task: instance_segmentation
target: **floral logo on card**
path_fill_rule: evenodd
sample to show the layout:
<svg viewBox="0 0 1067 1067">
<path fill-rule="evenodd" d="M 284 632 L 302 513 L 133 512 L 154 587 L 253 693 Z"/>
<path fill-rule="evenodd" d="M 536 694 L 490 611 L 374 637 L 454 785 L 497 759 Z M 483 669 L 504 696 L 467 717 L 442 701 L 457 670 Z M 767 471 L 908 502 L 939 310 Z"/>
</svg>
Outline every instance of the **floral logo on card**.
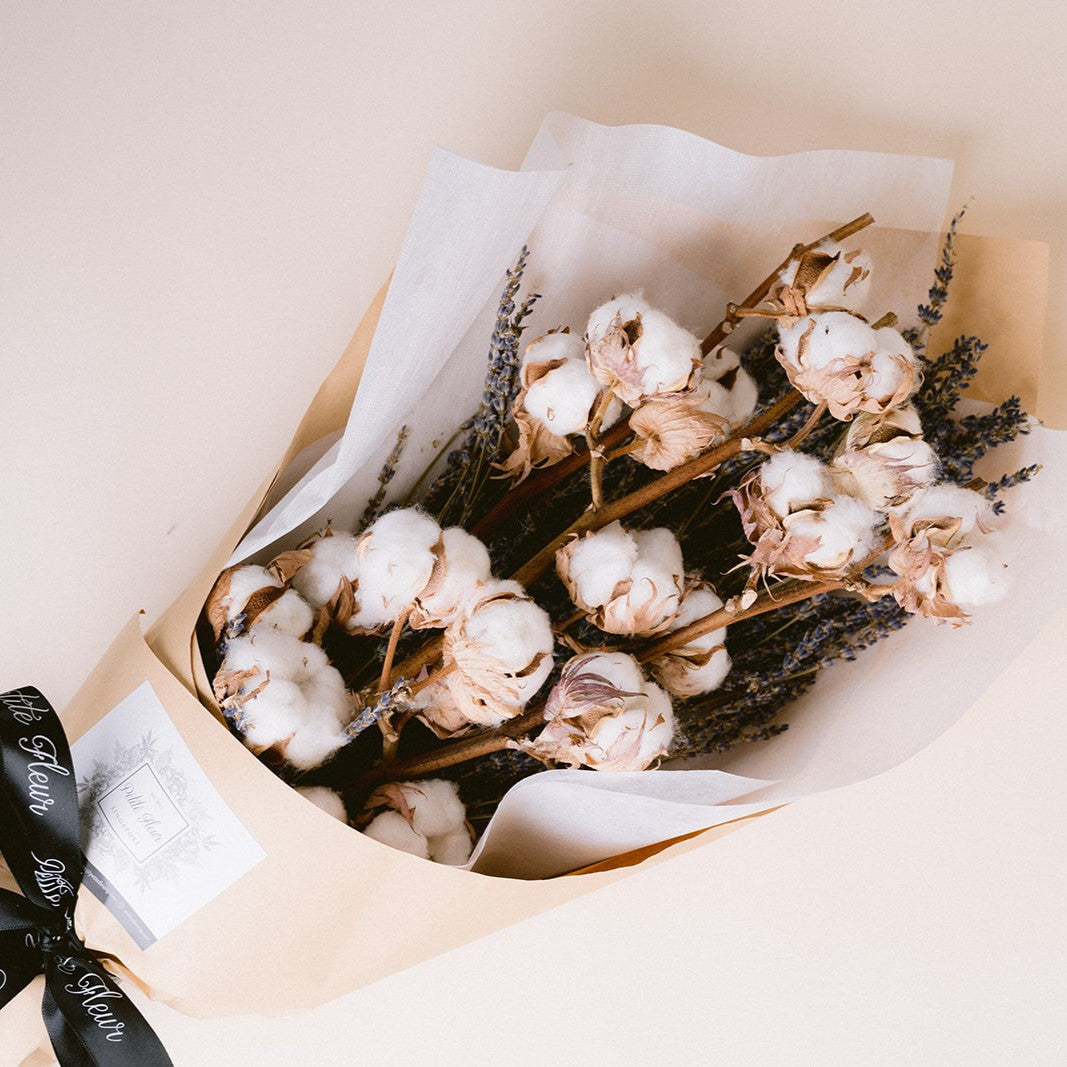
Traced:
<svg viewBox="0 0 1067 1067">
<path fill-rule="evenodd" d="M 191 791 L 184 771 L 173 763 L 171 748 L 161 749 L 151 731 L 132 744 L 115 743 L 110 760 L 93 762 L 91 773 L 78 781 L 83 847 L 91 863 L 106 855 L 117 870 L 128 871 L 137 887 L 146 892 L 162 881 L 178 885 L 182 871 L 197 864 L 201 856 L 219 845 L 207 826 L 212 820 L 205 806 Z"/>
</svg>

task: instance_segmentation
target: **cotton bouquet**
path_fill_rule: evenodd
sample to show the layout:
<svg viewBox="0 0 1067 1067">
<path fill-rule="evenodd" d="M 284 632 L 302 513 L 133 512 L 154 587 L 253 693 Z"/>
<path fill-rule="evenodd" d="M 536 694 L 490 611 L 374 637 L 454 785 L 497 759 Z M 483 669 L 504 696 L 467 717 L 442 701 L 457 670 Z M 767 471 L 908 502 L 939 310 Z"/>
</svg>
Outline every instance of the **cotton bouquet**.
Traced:
<svg viewBox="0 0 1067 1067">
<path fill-rule="evenodd" d="M 611 295 L 581 323 L 563 323 L 525 345 L 520 338 L 537 294 L 518 300 L 528 252 L 509 273 L 492 335 L 482 403 L 404 501 L 384 503 L 407 432 L 402 430 L 357 530 L 327 528 L 264 565 L 242 564 L 222 574 L 207 605 L 216 696 L 230 725 L 253 751 L 325 809 L 377 839 L 436 861 L 460 865 L 507 787 L 548 765 L 603 772 L 646 770 L 667 760 L 768 740 L 786 727 L 777 716 L 831 661 L 851 658 L 916 615 L 951 625 L 965 624 L 972 610 L 996 600 L 1007 581 L 993 534 L 1004 491 L 1036 473 L 1031 466 L 990 483 L 974 475 L 974 465 L 990 448 L 1029 430 L 1014 397 L 987 414 L 955 419 L 951 412 L 976 371 L 983 344 L 965 336 L 937 359 L 926 355 L 925 334 L 940 318 L 954 267 L 954 219 L 918 323 L 900 331 L 895 315 L 865 309 L 873 264 L 855 239 L 873 219 L 866 215 L 793 252 L 743 302 L 729 305 L 719 325 L 702 340 L 634 292 Z"/>
</svg>

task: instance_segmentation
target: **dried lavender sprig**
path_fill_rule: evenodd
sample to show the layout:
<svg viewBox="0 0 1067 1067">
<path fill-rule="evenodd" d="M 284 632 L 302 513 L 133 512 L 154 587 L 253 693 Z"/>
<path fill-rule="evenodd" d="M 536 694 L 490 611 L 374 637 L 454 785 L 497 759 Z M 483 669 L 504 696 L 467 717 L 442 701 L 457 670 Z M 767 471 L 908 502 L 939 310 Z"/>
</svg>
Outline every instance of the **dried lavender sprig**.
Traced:
<svg viewBox="0 0 1067 1067">
<path fill-rule="evenodd" d="M 540 294 L 532 294 L 519 305 L 515 304 L 529 254 L 529 249 L 524 246 L 514 267 L 505 272 L 507 279 L 499 301 L 494 329 L 491 336 L 482 398 L 478 411 L 463 425 L 464 437 L 462 443 L 448 455 L 445 469 L 427 493 L 427 506 L 443 525 L 463 522 L 474 508 L 494 463 L 500 460 L 502 446 L 506 439 L 506 426 L 519 386 L 519 341 L 525 321 Z"/>
<path fill-rule="evenodd" d="M 408 426 L 404 425 L 400 429 L 395 443 L 378 475 L 378 487 L 374 495 L 369 501 L 360 519 L 358 530 L 363 530 L 370 526 L 381 514 L 385 500 L 388 485 L 395 476 L 397 466 L 410 431 Z"/>
<path fill-rule="evenodd" d="M 947 230 L 940 250 L 939 263 L 934 272 L 934 281 L 928 292 L 929 304 L 920 304 L 917 310 L 920 326 L 916 329 L 906 332 L 905 336 L 921 355 L 924 348 L 926 334 L 930 328 L 940 322 L 943 316 L 943 309 L 948 299 L 949 287 L 952 280 L 957 257 L 955 242 L 958 226 L 967 211 L 966 203 L 952 219 Z"/>
<path fill-rule="evenodd" d="M 351 738 L 355 738 L 365 730 L 381 721 L 399 705 L 409 700 L 408 679 L 402 679 L 391 687 L 379 694 L 374 704 L 362 710 L 345 728 L 344 733 Z"/>
</svg>

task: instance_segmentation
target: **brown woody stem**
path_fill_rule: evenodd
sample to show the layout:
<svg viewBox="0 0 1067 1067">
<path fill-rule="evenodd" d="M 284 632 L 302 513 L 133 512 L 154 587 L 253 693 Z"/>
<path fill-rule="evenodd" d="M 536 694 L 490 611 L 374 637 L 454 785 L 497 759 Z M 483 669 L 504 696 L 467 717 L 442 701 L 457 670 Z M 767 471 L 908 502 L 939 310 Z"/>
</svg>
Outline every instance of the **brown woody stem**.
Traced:
<svg viewBox="0 0 1067 1067">
<path fill-rule="evenodd" d="M 791 391 L 774 405 L 722 443 L 666 473 L 656 480 L 629 494 L 606 504 L 598 512 L 587 511 L 529 561 L 513 574 L 512 578 L 527 588 L 553 565 L 556 553 L 572 536 L 599 529 L 644 507 L 695 478 L 709 472 L 744 449 L 746 440 L 756 436 L 772 426 L 802 400 L 800 394 Z"/>
<path fill-rule="evenodd" d="M 441 680 L 453 672 L 458 666 L 457 662 L 453 660 L 430 674 L 422 680 L 411 685 L 408 689 L 409 695 L 414 696 L 429 686 Z"/>
<path fill-rule="evenodd" d="M 540 703 L 492 730 L 484 730 L 442 747 L 401 761 L 387 760 L 372 768 L 358 780 L 346 792 L 356 797 L 385 782 L 406 780 L 430 775 L 452 766 L 502 750 L 543 722 L 544 705 Z"/>
<path fill-rule="evenodd" d="M 378 692 L 383 693 L 390 687 L 390 675 L 400 636 L 406 624 L 409 612 L 405 611 L 395 621 L 389 638 L 379 682 Z"/>
<path fill-rule="evenodd" d="M 795 449 L 809 436 L 827 410 L 828 404 L 824 401 L 818 404 L 804 425 L 782 447 L 786 449 Z"/>
<path fill-rule="evenodd" d="M 590 461 L 591 457 L 587 448 L 573 453 L 556 464 L 539 470 L 507 491 L 488 512 L 469 529 L 472 534 L 484 539 L 485 534 L 496 528 L 501 522 L 529 501 L 541 495 L 580 470 Z M 629 434 L 628 421 L 624 419 L 606 432 L 600 440 L 600 448 L 609 449 L 621 444 Z"/>
<path fill-rule="evenodd" d="M 710 353 L 723 342 L 739 320 L 741 309 L 754 309 L 768 296 L 779 276 L 792 260 L 815 248 L 824 241 L 843 241 L 873 223 L 875 219 L 868 212 L 841 226 L 815 241 L 805 245 L 798 244 L 774 271 L 765 278 L 741 304 L 732 304 L 728 306 L 726 317 L 714 328 L 701 345 L 701 352 L 706 355 Z"/>
<path fill-rule="evenodd" d="M 599 436 L 602 423 L 612 399 L 612 394 L 609 389 L 604 389 L 599 396 L 597 404 L 586 430 L 586 439 L 590 461 L 590 484 L 593 510 L 597 512 L 603 505 L 602 479 L 605 462 L 605 455 Z"/>
<path fill-rule="evenodd" d="M 678 630 L 672 632 L 635 652 L 635 658 L 642 663 L 655 659 L 725 626 L 749 619 L 845 586 L 844 580 L 817 582 L 797 580 L 789 583 L 781 583 L 791 587 L 784 590 L 780 585 L 775 591 L 764 591 L 748 609 L 732 611 L 722 608 Z"/>
</svg>

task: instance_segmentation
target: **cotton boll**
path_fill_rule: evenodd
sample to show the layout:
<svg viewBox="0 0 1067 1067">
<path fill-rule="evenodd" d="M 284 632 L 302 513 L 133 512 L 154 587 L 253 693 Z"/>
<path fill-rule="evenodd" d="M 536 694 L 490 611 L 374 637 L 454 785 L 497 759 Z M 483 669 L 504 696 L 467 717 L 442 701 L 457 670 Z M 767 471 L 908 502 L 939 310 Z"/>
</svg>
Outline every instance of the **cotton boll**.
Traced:
<svg viewBox="0 0 1067 1067">
<path fill-rule="evenodd" d="M 845 307 L 855 310 L 861 309 L 869 290 L 869 280 L 872 264 L 870 258 L 860 249 L 847 250 L 837 242 L 824 241 L 801 258 L 792 259 L 779 276 L 779 283 L 791 287 L 801 284 L 807 305 Z M 804 286 L 805 274 L 813 280 Z"/>
<path fill-rule="evenodd" d="M 605 605 L 597 623 L 608 633 L 650 633 L 659 631 L 677 610 L 680 597 L 681 568 L 673 569 L 657 557 L 639 557 L 630 571 L 630 589 Z"/>
<path fill-rule="evenodd" d="M 661 629 L 677 609 L 683 571 L 680 546 L 671 531 L 665 529 L 627 532 L 617 521 L 601 530 L 572 541 L 557 552 L 557 570 L 576 606 L 590 615 L 593 623 L 607 632 L 625 634 L 653 633 Z"/>
<path fill-rule="evenodd" d="M 216 693 L 224 710 L 236 710 L 243 740 L 257 752 L 275 747 L 291 764 L 305 770 L 318 765 L 348 740 L 342 731 L 351 714 L 349 697 L 342 677 L 330 664 L 322 648 L 268 627 L 231 641 L 215 682 Z M 229 688 L 231 681 L 237 686 L 236 691 Z"/>
<path fill-rule="evenodd" d="M 310 770 L 320 766 L 350 740 L 344 732 L 327 723 L 309 722 L 304 725 L 290 738 L 285 747 L 285 760 L 299 770 Z"/>
<path fill-rule="evenodd" d="M 587 323 L 586 333 L 591 338 L 603 333 L 609 329 L 617 319 L 624 323 L 633 321 L 639 317 L 643 317 L 653 310 L 651 306 L 640 293 L 624 293 L 609 300 L 595 309 L 591 313 Z"/>
<path fill-rule="evenodd" d="M 273 674 L 269 683 L 254 697 L 241 707 L 242 717 L 242 736 L 248 746 L 258 752 L 286 743 L 301 727 L 305 721 L 306 701 L 299 685 Z"/>
<path fill-rule="evenodd" d="M 427 838 L 438 837 L 464 825 L 467 811 L 459 797 L 456 783 L 440 779 L 432 779 L 403 783 L 399 786 L 403 791 L 411 812 L 413 829 Z"/>
<path fill-rule="evenodd" d="M 595 653 L 570 661 L 568 667 L 572 670 L 579 666 L 582 671 L 593 673 L 606 679 L 620 691 L 640 693 L 646 680 L 640 666 L 632 655 L 625 653 Z"/>
<path fill-rule="evenodd" d="M 668 632 L 674 632 L 684 628 L 724 608 L 724 602 L 710 586 L 705 584 L 694 587 L 686 592 L 682 600 L 677 614 L 668 628 Z M 683 649 L 705 652 L 724 644 L 727 630 L 725 626 L 700 637 L 692 638 Z"/>
<path fill-rule="evenodd" d="M 701 354 L 700 341 L 662 312 L 651 310 L 641 316 L 641 335 L 633 346 L 642 375 L 642 385 L 646 395 L 675 392 L 686 388 L 695 367 L 700 364 Z"/>
<path fill-rule="evenodd" d="M 995 602 L 1003 597 L 1007 588 L 1007 583 L 1004 565 L 984 546 L 963 546 L 950 554 L 944 564 L 944 574 L 948 595 L 953 602 L 967 608 Z"/>
<path fill-rule="evenodd" d="M 403 815 L 394 811 L 385 811 L 375 817 L 363 831 L 365 835 L 381 843 L 424 859 L 429 859 L 429 846 L 426 838 L 411 827 Z"/>
<path fill-rule="evenodd" d="M 825 510 L 804 512 L 792 516 L 786 525 L 791 536 L 818 539 L 818 547 L 806 553 L 804 558 L 812 567 L 835 568 L 849 561 L 858 561 L 866 557 L 876 546 L 875 530 L 880 521 L 879 515 L 856 498 L 839 495 Z"/>
<path fill-rule="evenodd" d="M 458 616 L 472 599 L 485 595 L 482 590 L 491 577 L 491 564 L 488 551 L 483 542 L 459 527 L 449 527 L 440 534 L 443 551 L 439 575 L 440 583 L 431 582 L 419 597 L 416 610 L 412 617 L 412 625 L 417 628 L 445 626 Z"/>
<path fill-rule="evenodd" d="M 525 598 L 506 597 L 479 603 L 467 618 L 465 629 L 466 642 L 479 648 L 482 654 L 494 660 L 502 673 L 509 675 L 509 684 L 518 703 L 523 704 L 535 694 L 551 671 L 554 638 L 548 614 L 534 602 Z"/>
<path fill-rule="evenodd" d="M 591 653 L 572 658 L 565 666 L 545 705 L 546 726 L 536 739 L 519 744 L 522 750 L 541 761 L 615 771 L 642 770 L 666 753 L 674 732 L 674 718 L 669 696 L 655 684 L 647 681 L 633 657 L 623 653 Z"/>
<path fill-rule="evenodd" d="M 651 662 L 649 666 L 659 683 L 675 696 L 686 698 L 711 692 L 720 687 L 731 669 L 731 660 L 724 647 L 727 630 L 725 626 L 695 638 L 669 653 Z M 723 601 L 710 586 L 703 584 L 690 588 L 685 592 L 677 614 L 668 627 L 668 632 L 675 632 L 722 609 Z"/>
<path fill-rule="evenodd" d="M 636 530 L 632 532 L 632 537 L 637 547 L 639 558 L 654 563 L 657 568 L 677 578 L 681 577 L 684 571 L 683 557 L 681 547 L 673 531 L 666 528 L 654 528 L 647 530 Z"/>
<path fill-rule="evenodd" d="M 638 294 L 623 294 L 594 309 L 588 321 L 586 357 L 589 367 L 597 381 L 613 390 L 620 399 L 632 406 L 654 395 L 685 390 L 701 357 L 699 340 L 664 313 L 653 308 Z"/>
<path fill-rule="evenodd" d="M 606 604 L 613 596 L 617 585 L 628 577 L 638 556 L 638 547 L 633 537 L 616 521 L 593 534 L 574 542 L 570 552 L 568 571 L 570 579 L 574 584 L 577 598 L 584 605 L 597 606 Z"/>
<path fill-rule="evenodd" d="M 329 788 L 318 786 L 297 786 L 296 791 L 327 814 L 342 822 L 347 824 L 347 814 L 344 802 L 340 794 Z"/>
<path fill-rule="evenodd" d="M 295 589 L 289 589 L 259 614 L 253 624 L 253 629 L 258 630 L 266 626 L 296 637 L 303 637 L 312 627 L 314 620 L 314 612 Z"/>
<path fill-rule="evenodd" d="M 454 661 L 455 668 L 444 680 L 455 709 L 472 723 L 489 724 L 513 717 L 541 686 L 552 670 L 554 638 L 549 617 L 536 603 L 522 595 L 501 593 L 475 603 L 468 613 L 449 625 L 445 632 L 445 662 Z"/>
<path fill-rule="evenodd" d="M 674 695 L 684 699 L 713 692 L 720 688 L 732 669 L 732 661 L 725 648 L 718 648 L 705 663 L 689 663 L 680 677 L 671 684 L 666 674 L 657 674 L 657 678 L 666 689 Z"/>
<path fill-rule="evenodd" d="M 243 565 L 235 568 L 229 572 L 229 593 L 223 600 L 230 622 L 238 614 L 242 612 L 251 597 L 261 589 L 272 588 L 280 589 L 284 585 L 279 579 L 265 568 L 255 565 Z"/>
<path fill-rule="evenodd" d="M 454 866 L 462 866 L 468 862 L 473 848 L 473 842 L 466 826 L 461 826 L 446 834 L 432 838 L 429 843 L 429 858 L 439 864 Z"/>
<path fill-rule="evenodd" d="M 601 770 L 644 770 L 666 752 L 674 734 L 674 717 L 670 698 L 666 692 L 655 684 L 646 682 L 643 686 L 644 707 L 633 706 L 618 715 L 602 718 L 593 732 L 593 739 L 606 758 L 593 765 Z"/>
<path fill-rule="evenodd" d="M 785 450 L 772 457 L 761 466 L 760 473 L 766 503 L 779 518 L 784 518 L 793 511 L 832 494 L 832 482 L 827 468 L 817 458 L 790 450 Z"/>
<path fill-rule="evenodd" d="M 987 525 L 992 515 L 992 508 L 988 499 L 978 492 L 944 482 L 921 491 L 914 496 L 905 516 L 908 523 L 912 525 L 917 521 L 955 518 L 961 521 L 956 540 L 962 538 Z"/>
<path fill-rule="evenodd" d="M 415 509 L 408 508 L 390 512 L 375 521 L 359 541 L 359 582 L 356 593 L 357 607 L 347 624 L 350 630 L 374 631 L 385 627 L 411 608 L 429 581 L 437 560 L 436 550 L 443 532 L 433 519 Z"/>
<path fill-rule="evenodd" d="M 739 426 L 749 421 L 758 403 L 758 387 L 755 381 L 740 365 L 740 357 L 730 349 L 720 349 L 705 361 L 700 377 L 692 391 L 694 395 L 703 398 L 702 410 L 722 417 L 731 426 Z"/>
<path fill-rule="evenodd" d="M 535 363 L 576 360 L 584 362 L 584 343 L 579 335 L 571 332 L 555 331 L 536 339 L 527 346 L 523 358 L 523 363 Z"/>
<path fill-rule="evenodd" d="M 589 420 L 592 409 L 601 387 L 583 362 L 571 360 L 551 370 L 528 387 L 523 402 L 526 411 L 541 422 L 548 431 L 559 436 L 583 433 Z"/>
<path fill-rule="evenodd" d="M 345 532 L 316 540 L 311 546 L 311 558 L 292 576 L 291 585 L 313 609 L 317 609 L 333 598 L 343 578 L 353 582 L 358 579 L 359 559 L 357 548 L 360 539 Z"/>
<path fill-rule="evenodd" d="M 780 345 L 784 357 L 795 368 L 801 367 L 800 346 L 802 338 L 808 337 L 803 365 L 813 370 L 823 370 L 832 362 L 850 357 L 863 357 L 876 352 L 880 346 L 876 332 L 860 317 L 844 312 L 824 312 L 816 315 L 806 316 L 793 323 L 786 322 L 779 325 Z"/>
<path fill-rule="evenodd" d="M 884 327 L 873 332 L 879 346 L 871 361 L 871 369 L 866 381 L 865 390 L 871 396 L 879 400 L 886 401 L 896 394 L 904 385 L 910 370 L 916 366 L 913 350 L 900 333 L 891 327 Z"/>
<path fill-rule="evenodd" d="M 729 390 L 729 402 L 725 410 L 721 412 L 732 426 L 739 426 L 744 424 L 752 418 L 758 403 L 758 386 L 754 378 L 745 369 L 737 369 L 733 384 Z"/>
</svg>

